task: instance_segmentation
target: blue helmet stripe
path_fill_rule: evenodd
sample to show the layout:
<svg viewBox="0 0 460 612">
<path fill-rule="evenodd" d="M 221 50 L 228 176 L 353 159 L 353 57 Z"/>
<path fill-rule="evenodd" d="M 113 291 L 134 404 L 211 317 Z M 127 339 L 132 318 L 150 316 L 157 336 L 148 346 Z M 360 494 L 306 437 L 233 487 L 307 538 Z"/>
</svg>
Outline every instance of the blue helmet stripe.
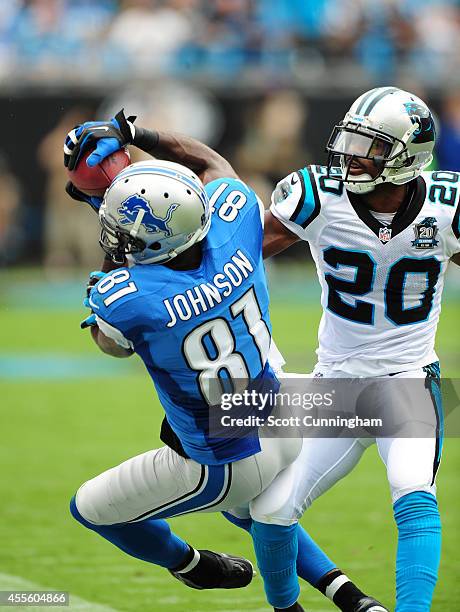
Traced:
<svg viewBox="0 0 460 612">
<path fill-rule="evenodd" d="M 119 174 L 117 176 L 114 182 L 137 174 L 150 174 L 154 173 L 160 175 L 178 179 L 194 189 L 201 191 L 202 189 L 200 185 L 195 181 L 177 171 L 164 168 L 151 165 L 153 166 L 144 166 L 141 168 L 134 168 L 128 167 Z"/>
<path fill-rule="evenodd" d="M 192 188 L 199 197 L 206 211 L 209 201 L 206 192 L 199 182 L 198 183 L 192 179 L 178 171 L 153 165 L 151 166 L 144 166 L 141 168 L 128 167 L 118 174 L 115 179 L 113 184 L 122 179 L 141 174 L 151 174 L 153 173 L 162 176 L 173 178 L 183 183 Z"/>
</svg>

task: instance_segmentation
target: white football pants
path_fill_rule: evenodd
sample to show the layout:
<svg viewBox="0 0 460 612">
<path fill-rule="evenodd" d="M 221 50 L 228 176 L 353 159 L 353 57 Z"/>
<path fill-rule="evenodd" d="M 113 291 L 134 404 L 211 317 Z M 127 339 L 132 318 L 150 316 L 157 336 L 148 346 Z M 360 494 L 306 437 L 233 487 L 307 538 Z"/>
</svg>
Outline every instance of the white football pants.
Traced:
<svg viewBox="0 0 460 612">
<path fill-rule="evenodd" d="M 252 509 L 253 500 L 273 482 L 297 457 L 302 447 L 302 438 L 289 439 L 283 438 L 261 438 L 261 452 L 230 464 L 215 466 L 202 465 L 190 459 L 185 459 L 167 446 L 149 451 L 130 459 L 90 480 L 82 485 L 76 494 L 76 505 L 83 518 L 96 525 L 109 525 L 138 521 L 148 518 L 167 518 L 193 512 L 217 512 L 239 507 L 244 515 L 260 520 L 259 516 Z"/>
<path fill-rule="evenodd" d="M 427 425 L 427 437 L 423 438 L 309 438 L 304 439 L 302 449 L 294 463 L 275 479 L 271 485 L 252 502 L 252 510 L 258 517 L 260 522 L 273 522 L 287 525 L 296 522 L 315 499 L 326 492 L 337 482 L 348 474 L 356 466 L 364 452 L 371 445 L 376 442 L 380 456 L 386 467 L 393 503 L 403 496 L 415 491 L 425 491 L 435 495 L 436 491 L 435 478 L 439 463 L 442 441 L 436 433 L 440 417 L 429 391 L 422 383 L 417 391 L 420 395 L 415 406 L 423 411 L 425 415 L 430 412 L 432 417 Z M 319 365 L 315 368 L 313 375 L 320 371 L 324 378 L 350 378 L 349 374 Z M 395 375 L 394 378 L 427 378 L 422 368 Z M 243 509 L 238 509 L 233 513 L 242 518 L 247 517 Z M 408 394 L 413 393 L 415 387 L 411 385 L 407 390 Z M 414 398 L 406 397 L 410 402 Z M 420 404 L 425 403 L 425 410 Z"/>
</svg>

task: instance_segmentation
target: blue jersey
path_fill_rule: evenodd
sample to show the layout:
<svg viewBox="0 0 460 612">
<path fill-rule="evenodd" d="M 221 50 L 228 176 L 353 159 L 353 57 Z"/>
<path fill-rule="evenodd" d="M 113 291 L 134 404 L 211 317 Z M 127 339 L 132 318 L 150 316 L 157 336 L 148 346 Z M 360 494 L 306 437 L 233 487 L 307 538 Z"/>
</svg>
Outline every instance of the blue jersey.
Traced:
<svg viewBox="0 0 460 612">
<path fill-rule="evenodd" d="M 239 438 L 211 438 L 208 420 L 210 407 L 219 403 L 221 390 L 215 380 L 224 380 L 226 385 L 233 379 L 259 381 L 276 380 L 267 360 L 270 346 L 271 327 L 268 308 L 269 300 L 262 255 L 263 227 L 259 202 L 255 193 L 238 179 L 219 179 L 208 184 L 206 188 L 212 211 L 212 220 L 209 232 L 202 243 L 202 260 L 198 268 L 179 272 L 161 264 L 140 265 L 120 269 L 103 278 L 91 291 L 90 302 L 104 332 L 106 323 L 113 328 L 112 338 L 119 332 L 123 341 L 127 340 L 143 361 L 154 383 L 168 422 L 188 455 L 198 462 L 211 465 L 231 462 L 259 452 L 260 446 L 258 436 Z"/>
</svg>

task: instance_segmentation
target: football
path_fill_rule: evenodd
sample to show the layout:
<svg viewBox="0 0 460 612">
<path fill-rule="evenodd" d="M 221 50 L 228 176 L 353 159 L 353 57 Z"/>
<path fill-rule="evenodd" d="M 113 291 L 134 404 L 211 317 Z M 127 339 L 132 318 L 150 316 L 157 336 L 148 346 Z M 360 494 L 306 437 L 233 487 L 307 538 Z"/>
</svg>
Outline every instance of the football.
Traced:
<svg viewBox="0 0 460 612">
<path fill-rule="evenodd" d="M 126 148 L 122 148 L 107 157 L 99 164 L 90 168 L 85 161 L 92 152 L 91 150 L 85 153 L 79 161 L 76 167 L 72 171 L 68 170 L 68 175 L 70 180 L 78 189 L 91 196 L 103 196 L 106 189 L 120 172 L 131 163 L 129 152 Z"/>
</svg>

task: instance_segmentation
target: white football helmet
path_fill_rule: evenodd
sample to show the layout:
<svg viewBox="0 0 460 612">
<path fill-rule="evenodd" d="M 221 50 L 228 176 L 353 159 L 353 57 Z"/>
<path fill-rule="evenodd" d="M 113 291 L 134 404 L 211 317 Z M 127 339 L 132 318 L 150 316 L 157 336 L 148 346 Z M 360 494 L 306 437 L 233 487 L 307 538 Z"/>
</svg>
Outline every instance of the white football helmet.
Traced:
<svg viewBox="0 0 460 612">
<path fill-rule="evenodd" d="M 376 185 L 386 182 L 401 185 L 417 177 L 427 165 L 431 163 L 436 136 L 434 120 L 428 107 L 421 99 L 410 93 L 394 87 L 380 87 L 364 93 L 354 102 L 341 123 L 335 126 L 327 145 L 329 175 L 334 179 L 343 181 L 347 190 L 356 193 L 366 193 L 372 191 Z M 372 159 L 380 171 L 375 178 L 366 173 L 358 174 L 350 174 L 350 166 L 356 158 Z M 337 156 L 341 172 L 336 168 Z"/>
<path fill-rule="evenodd" d="M 179 164 L 167 161 L 154 159 L 131 164 L 117 176 L 105 193 L 99 212 L 100 223 L 102 227 L 100 243 L 103 249 L 116 261 L 123 261 L 125 255 L 131 255 L 135 262 L 145 264 L 166 262 L 173 258 L 204 238 L 209 230 L 211 219 L 209 201 L 201 181 L 191 170 Z"/>
</svg>

